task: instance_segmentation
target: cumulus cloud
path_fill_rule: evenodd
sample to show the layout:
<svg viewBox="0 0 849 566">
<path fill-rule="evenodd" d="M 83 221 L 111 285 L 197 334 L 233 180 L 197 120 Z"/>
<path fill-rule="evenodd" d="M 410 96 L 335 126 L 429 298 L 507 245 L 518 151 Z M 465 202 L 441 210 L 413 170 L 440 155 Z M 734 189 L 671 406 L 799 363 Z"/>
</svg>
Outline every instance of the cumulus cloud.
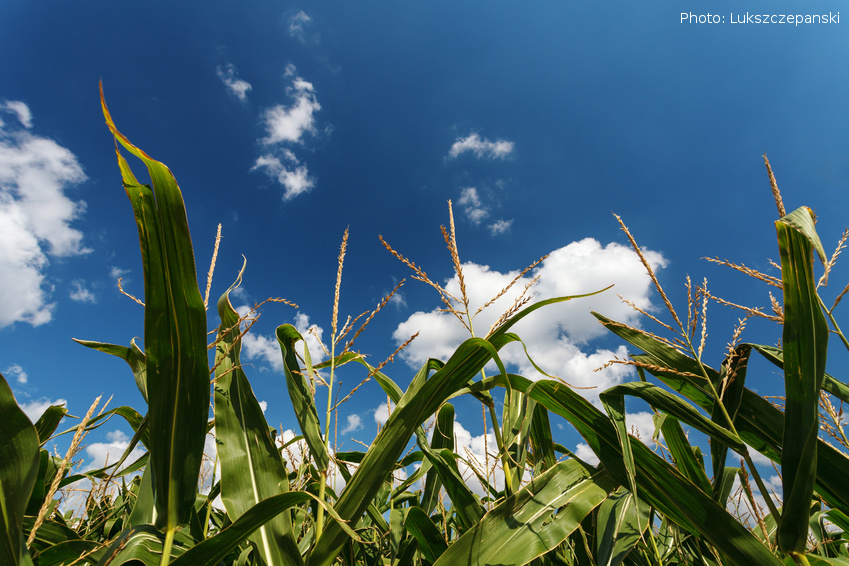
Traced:
<svg viewBox="0 0 849 566">
<path fill-rule="evenodd" d="M 57 405 L 67 405 L 67 401 L 64 399 L 49 400 L 51 399 L 42 398 L 42 399 L 18 404 L 30 420 L 34 423 L 38 420 L 50 406 Z"/>
<path fill-rule="evenodd" d="M 473 133 L 463 138 L 459 138 L 453 143 L 449 153 L 450 158 L 456 158 L 462 154 L 468 152 L 472 152 L 477 158 L 496 159 L 504 159 L 511 154 L 514 148 L 514 143 L 503 139 L 492 141 L 481 137 L 478 133 Z"/>
<path fill-rule="evenodd" d="M 92 443 L 86 446 L 85 451 L 88 456 L 87 462 L 83 471 L 88 471 L 101 468 L 118 461 L 121 457 L 129 445 L 130 438 L 123 432 L 119 430 L 115 430 L 107 433 L 107 438 L 108 442 Z M 122 467 L 132 463 L 144 454 L 145 449 L 138 444 L 131 452 Z"/>
<path fill-rule="evenodd" d="M 275 371 L 282 372 L 284 368 L 283 360 L 279 345 L 275 336 L 268 337 L 255 333 L 249 332 L 242 337 L 242 347 L 241 354 L 243 360 L 256 360 L 265 362 L 272 367 Z M 308 315 L 298 312 L 294 320 L 294 325 L 304 338 L 303 342 L 299 342 L 295 347 L 302 356 L 303 353 L 304 342 L 309 350 L 311 359 L 315 363 L 319 363 L 324 360 L 325 356 L 321 341 L 323 329 L 317 325 L 310 323 Z M 243 308 L 239 307 L 237 311 Z"/>
<path fill-rule="evenodd" d="M 70 226 L 82 213 L 86 204 L 82 201 L 74 201 L 65 194 L 66 188 L 85 181 L 86 177 L 74 154 L 51 139 L 34 135 L 28 130 L 10 128 L 3 124 L 0 128 L 0 239 L 0 271 L 4 276 L 0 281 L 0 328 L 22 321 L 36 326 L 51 320 L 54 305 L 48 302 L 53 288 L 46 280 L 45 271 L 49 263 L 48 256 L 67 257 L 90 252 L 82 244 L 83 234 Z M 24 127 L 32 124 L 29 109 L 23 102 L 5 101 L 3 108 L 14 112 Z"/>
<path fill-rule="evenodd" d="M 77 279 L 71 282 L 71 290 L 69 294 L 70 298 L 75 301 L 92 303 L 96 302 L 96 297 L 90 290 L 85 287 L 85 280 Z"/>
<path fill-rule="evenodd" d="M 28 380 L 28 375 L 21 366 L 17 364 L 13 364 L 4 371 L 7 377 L 14 377 L 19 384 L 26 384 Z"/>
<path fill-rule="evenodd" d="M 253 89 L 251 84 L 239 78 L 236 67 L 232 64 L 228 64 L 223 67 L 219 66 L 216 70 L 218 76 L 231 93 L 237 97 L 242 102 L 246 102 L 247 98 L 247 92 Z"/>
<path fill-rule="evenodd" d="M 351 432 L 355 432 L 360 430 L 364 427 L 362 419 L 359 415 L 355 414 L 347 415 L 347 423 L 341 432 L 343 434 L 347 434 Z"/>
<path fill-rule="evenodd" d="M 489 215 L 488 209 L 482 203 L 476 188 L 472 187 L 463 188 L 458 203 L 462 208 L 466 216 L 472 223 L 476 225 Z"/>
<path fill-rule="evenodd" d="M 271 154 L 267 154 L 258 158 L 251 170 L 262 170 L 270 177 L 274 179 L 284 187 L 283 200 L 290 200 L 301 194 L 309 191 L 315 184 L 314 179 L 309 176 L 308 168 L 304 165 L 297 165 L 298 161 L 295 161 L 296 166 L 291 168 L 287 167 L 279 158 Z"/>
<path fill-rule="evenodd" d="M 262 119 L 268 135 L 259 141 L 269 149 L 255 161 L 251 171 L 262 171 L 269 177 L 284 187 L 283 200 L 290 200 L 312 189 L 316 182 L 309 174 L 308 167 L 300 162 L 292 150 L 284 145 L 302 144 L 305 136 L 316 132 L 315 119 L 314 114 L 321 109 L 315 94 L 313 85 L 298 75 L 296 68 L 288 64 L 285 75 L 292 82 L 287 92 L 293 100 L 289 106 L 277 105 L 263 111 Z"/>
<path fill-rule="evenodd" d="M 652 283 L 635 252 L 615 242 L 603 247 L 596 239 L 586 238 L 553 251 L 540 265 L 524 276 L 505 294 L 475 317 L 474 325 L 481 335 L 509 308 L 525 286 L 535 277 L 540 278 L 531 290 L 533 300 L 589 293 L 615 284 L 615 288 L 597 295 L 547 306 L 516 324 L 513 329 L 524 341 L 533 360 L 548 373 L 561 377 L 573 385 L 594 388 L 579 391 L 593 402 L 597 402 L 598 393 L 625 380 L 634 371 L 630 366 L 614 365 L 598 372 L 592 372 L 614 356 L 623 357 L 628 353 L 624 345 L 613 351 L 599 348 L 587 351 L 583 349 L 591 340 L 608 333 L 589 312 L 594 310 L 614 319 L 635 326 L 640 324 L 639 315 L 618 299 L 619 293 L 644 310 L 654 310 L 650 298 Z M 413 367 L 420 367 L 430 356 L 446 360 L 469 334 L 453 316 L 436 307 L 428 312 L 417 311 L 395 329 L 393 337 L 398 345 L 417 331 L 420 336 L 401 353 L 403 359 Z M 475 263 L 467 263 L 463 266 L 466 289 L 472 314 L 519 275 L 518 271 L 503 273 Z M 528 361 L 522 347 L 512 343 L 500 352 L 502 359 L 530 378 L 541 377 Z M 667 264 L 661 254 L 645 249 L 646 256 L 656 271 Z M 444 283 L 446 290 L 456 296 L 462 295 L 456 275 Z"/>
<path fill-rule="evenodd" d="M 315 132 L 315 120 L 314 113 L 322 109 L 315 95 L 313 85 L 296 74 L 298 70 L 292 65 L 287 65 L 286 76 L 292 78 L 292 86 L 288 89 L 293 101 L 289 106 L 277 105 L 264 111 L 263 119 L 268 135 L 262 140 L 266 144 L 275 144 L 283 142 L 300 143 L 304 134 Z"/>
</svg>

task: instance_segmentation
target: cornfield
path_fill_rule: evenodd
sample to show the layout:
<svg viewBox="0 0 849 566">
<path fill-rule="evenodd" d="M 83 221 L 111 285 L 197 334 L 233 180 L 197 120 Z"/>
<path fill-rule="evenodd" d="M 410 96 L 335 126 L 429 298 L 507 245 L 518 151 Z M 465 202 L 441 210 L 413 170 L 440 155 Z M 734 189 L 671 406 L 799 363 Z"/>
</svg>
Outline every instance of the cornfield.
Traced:
<svg viewBox="0 0 849 566">
<path fill-rule="evenodd" d="M 659 335 L 592 313 L 609 331 L 641 353 L 613 362 L 635 366 L 641 380 L 618 385 L 599 394 L 603 411 L 557 378 L 531 379 L 508 372 L 498 354 L 504 346 L 522 339 L 510 330 L 519 321 L 554 303 L 582 299 L 579 295 L 530 303 L 528 288 L 483 337 L 474 333 L 452 219 L 443 232 L 462 291 L 455 297 L 385 241 L 388 250 L 435 290 L 470 335 L 447 360 L 429 359 L 404 390 L 379 366 L 372 366 L 350 346 L 389 297 L 364 319 L 337 325 L 339 288 L 348 235 L 343 236 L 328 359 L 313 365 L 304 335 L 288 323 L 275 329 L 289 397 L 300 430 L 288 440 L 267 423 L 240 359 L 241 343 L 252 319 L 238 314 L 229 298 L 242 276 L 217 300 L 218 331 L 211 341 L 206 332 L 209 300 L 201 295 L 183 197 L 169 169 L 132 144 L 115 126 L 101 93 L 103 112 L 115 140 L 119 170 L 136 219 L 144 269 L 144 348 L 81 340 L 82 345 L 125 359 L 147 404 L 141 411 L 124 406 L 94 415 L 96 403 L 80 422 L 59 434 L 75 435 L 67 457 L 53 456 L 44 446 L 56 436 L 67 410 L 53 405 L 33 424 L 18 406 L 5 377 L 0 376 L 0 565 L 143 565 L 147 566 L 286 565 L 586 565 L 597 566 L 849 564 L 849 441 L 844 433 L 842 403 L 849 402 L 849 386 L 824 371 L 830 337 L 849 348 L 834 313 L 849 285 L 828 306 L 819 292 L 846 241 L 846 233 L 829 258 L 818 236 L 812 211 L 805 207 L 786 213 L 767 161 L 780 218 L 775 222 L 781 278 L 722 261 L 782 291 L 771 313 L 746 308 L 746 316 L 768 317 L 784 327 L 780 346 L 740 343 L 738 326 L 724 360 L 703 361 L 707 287 L 688 287 L 687 316 L 679 316 L 624 222 L 620 225 L 644 264 L 667 308 L 666 323 L 647 313 L 660 327 Z M 334 452 L 330 429 L 336 371 L 345 364 L 360 364 L 365 380 L 376 380 L 393 405 L 391 414 L 366 451 Z M 477 495 L 460 474 L 466 458 L 455 449 L 453 398 L 467 395 L 478 401 L 495 435 L 494 457 L 498 476 L 477 473 L 486 495 Z M 122 459 L 105 468 L 74 475 L 68 463 L 85 434 L 113 415 L 125 419 L 135 433 Z M 785 388 L 780 405 L 746 388 L 747 364 L 755 353 L 782 369 Z M 627 432 L 625 398 L 639 398 L 650 405 L 663 441 L 655 451 Z M 553 440 L 550 415 L 562 416 L 582 437 L 599 461 L 593 466 Z M 771 493 L 752 460 L 756 453 L 770 459 L 781 474 L 782 499 Z M 83 510 L 60 512 L 60 497 L 78 485 L 91 486 Z M 205 439 L 213 433 L 217 450 L 209 489 L 201 489 Z M 152 184 L 138 182 L 118 144 L 145 164 Z M 709 438 L 709 455 L 690 442 L 687 431 L 697 431 Z M 321 411 L 315 385 L 327 386 L 327 410 Z M 403 481 L 393 479 L 399 469 L 415 470 Z M 819 281 L 813 272 L 817 257 L 824 267 Z M 130 463 L 129 456 L 139 446 L 145 454 Z M 335 476 L 345 479 L 337 494 Z"/>
</svg>

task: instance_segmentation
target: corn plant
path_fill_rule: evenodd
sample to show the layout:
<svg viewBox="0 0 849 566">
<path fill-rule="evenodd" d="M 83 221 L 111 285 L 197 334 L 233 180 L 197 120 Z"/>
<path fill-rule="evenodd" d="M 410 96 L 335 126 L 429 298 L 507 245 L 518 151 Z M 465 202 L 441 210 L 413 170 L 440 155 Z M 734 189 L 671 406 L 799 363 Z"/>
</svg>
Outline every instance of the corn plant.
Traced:
<svg viewBox="0 0 849 566">
<path fill-rule="evenodd" d="M 485 335 L 474 326 L 478 312 L 471 312 L 449 203 L 449 227 L 442 230 L 460 286 L 459 297 L 432 281 L 421 268 L 383 241 L 389 251 L 413 270 L 413 277 L 433 287 L 470 336 L 446 360 L 428 359 L 404 391 L 385 371 L 386 363 L 373 366 L 351 347 L 359 334 L 388 301 L 386 297 L 346 342 L 359 318 L 336 324 L 347 230 L 340 247 L 328 360 L 314 365 L 303 335 L 289 323 L 276 328 L 286 390 L 297 420 L 300 435 L 286 440 L 267 424 L 240 359 L 242 339 L 252 323 L 237 313 L 229 297 L 244 276 L 245 266 L 216 303 L 218 329 L 210 345 L 206 336 L 208 296 L 202 299 L 181 191 L 167 167 L 132 144 L 116 127 L 101 93 L 102 110 L 115 141 L 121 179 L 136 219 L 144 269 L 144 347 L 79 340 L 82 345 L 125 359 L 147 406 L 141 412 L 126 406 L 96 413 L 97 400 L 81 422 L 57 434 L 66 409 L 52 406 L 34 425 L 19 408 L 5 379 L 0 375 L 0 563 L 14 565 L 330 565 L 444 565 L 467 564 L 604 565 L 849 564 L 848 441 L 838 405 L 849 400 L 849 387 L 824 371 L 829 331 L 849 348 L 833 314 L 847 287 L 827 309 L 814 278 L 814 254 L 822 260 L 827 275 L 847 237 L 827 261 L 809 208 L 785 213 L 770 169 L 780 217 L 776 224 L 782 277 L 755 276 L 782 290 L 783 300 L 769 316 L 784 328 L 780 347 L 740 343 L 741 324 L 717 370 L 703 359 L 708 298 L 707 283 L 690 293 L 687 318 L 678 315 L 624 223 L 619 222 L 656 285 L 671 318 L 662 337 L 593 313 L 607 328 L 641 352 L 618 362 L 634 365 L 641 379 L 602 391 L 598 408 L 555 377 L 532 379 L 509 372 L 498 354 L 505 345 L 522 341 L 511 329 L 539 309 L 587 295 L 532 301 L 531 282 Z M 329 436 L 337 369 L 358 363 L 367 380 L 375 379 L 395 408 L 366 451 L 335 452 Z M 495 435 L 496 476 L 465 458 L 454 444 L 454 398 L 467 394 L 478 401 Z M 85 435 L 116 415 L 126 420 L 135 433 L 122 458 L 105 468 L 74 475 L 71 462 Z M 745 388 L 752 351 L 785 371 L 783 408 Z M 639 397 L 651 406 L 664 443 L 655 452 L 628 432 L 625 423 L 625 398 Z M 565 417 L 600 460 L 594 467 L 555 442 L 550 415 Z M 783 498 L 772 497 L 752 460 L 755 451 L 773 460 L 782 472 Z M 45 443 L 62 434 L 75 435 L 65 458 L 49 454 Z M 152 183 L 140 184 L 118 146 L 143 161 Z M 741 516 L 731 491 L 738 477 L 755 519 Z M 59 512 L 59 499 L 77 488 L 85 495 L 81 508 Z M 202 467 L 204 440 L 214 434 L 216 448 L 212 476 Z M 688 429 L 709 438 L 709 456 L 688 438 Z M 460 471 L 469 468 L 485 491 L 477 496 Z M 328 386 L 326 411 L 319 412 L 315 383 Z M 488 307 L 542 261 L 541 257 L 483 308 Z M 754 482 L 768 509 L 759 511 L 750 482 Z M 399 484 L 393 474 L 400 469 L 415 469 Z M 337 473 L 346 483 L 337 491 L 331 479 Z M 144 455 L 128 462 L 136 446 Z M 731 460 L 730 452 L 741 455 L 740 466 Z M 205 473 L 209 490 L 199 490 Z"/>
</svg>

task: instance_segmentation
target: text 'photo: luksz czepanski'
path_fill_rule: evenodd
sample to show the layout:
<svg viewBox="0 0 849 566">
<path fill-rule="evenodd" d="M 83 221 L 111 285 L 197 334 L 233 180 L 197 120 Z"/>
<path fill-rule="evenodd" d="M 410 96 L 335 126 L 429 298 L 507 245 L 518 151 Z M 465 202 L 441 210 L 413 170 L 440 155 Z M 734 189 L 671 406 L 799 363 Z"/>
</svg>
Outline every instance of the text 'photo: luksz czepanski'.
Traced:
<svg viewBox="0 0 849 566">
<path fill-rule="evenodd" d="M 791 24 L 795 26 L 810 24 L 839 24 L 839 12 L 832 12 L 821 14 L 753 14 L 748 12 L 742 13 L 731 13 L 726 17 L 725 15 L 708 13 L 702 14 L 697 14 L 690 12 L 680 12 L 680 23 L 695 24 L 721 24 L 725 23 L 738 24 Z"/>
</svg>

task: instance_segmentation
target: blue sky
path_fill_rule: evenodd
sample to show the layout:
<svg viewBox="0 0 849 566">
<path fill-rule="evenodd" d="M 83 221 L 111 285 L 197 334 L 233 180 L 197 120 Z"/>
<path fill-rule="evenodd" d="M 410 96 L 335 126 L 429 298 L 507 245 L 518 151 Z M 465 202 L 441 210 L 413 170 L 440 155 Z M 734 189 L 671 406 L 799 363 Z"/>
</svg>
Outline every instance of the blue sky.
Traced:
<svg viewBox="0 0 849 566">
<path fill-rule="evenodd" d="M 767 258 L 778 259 L 773 223 L 777 216 L 761 156 L 768 153 L 789 211 L 806 204 L 818 212 L 820 234 L 829 253 L 843 232 L 849 182 L 848 24 L 731 24 L 742 13 L 838 13 L 842 2 L 697 2 L 611 3 L 406 2 L 304 3 L 275 2 L 182 4 L 48 1 L 0 6 L 0 249 L 0 369 L 30 411 L 61 398 L 77 416 L 101 393 L 141 410 L 143 401 L 124 362 L 77 346 L 71 337 L 124 344 L 143 335 L 143 309 L 117 292 L 118 275 L 129 293 L 144 295 L 137 235 L 98 102 L 99 79 L 117 125 L 135 144 L 171 167 L 184 192 L 200 277 L 205 279 L 217 224 L 224 230 L 211 294 L 215 298 L 233 282 L 245 254 L 248 262 L 238 306 L 281 296 L 298 304 L 297 309 L 269 303 L 245 345 L 243 360 L 271 424 L 294 429 L 272 330 L 284 322 L 318 326 L 328 339 L 338 249 L 344 229 L 350 227 L 340 309 L 343 317 L 370 310 L 403 277 L 408 283 L 358 340 L 357 348 L 379 363 L 417 329 L 422 336 L 385 371 L 404 387 L 426 356 L 444 357 L 463 337 L 462 328 L 438 312 L 439 297 L 379 244 L 378 234 L 450 289 L 453 272 L 438 226 L 448 222 L 447 200 L 453 201 L 459 247 L 473 299 L 481 304 L 522 268 L 548 252 L 534 297 L 591 292 L 615 283 L 605 295 L 546 312 L 520 329 L 547 370 L 581 384 L 602 387 L 635 377 L 619 366 L 598 374 L 589 371 L 627 349 L 588 318 L 590 308 L 637 325 L 644 323 L 616 298 L 617 292 L 662 316 L 662 305 L 611 212 L 620 214 L 647 251 L 675 305 L 686 309 L 685 275 L 730 301 L 770 309 L 766 286 L 700 258 L 718 256 L 776 275 Z M 339 449 L 355 449 L 372 438 L 385 396 L 370 382 L 339 410 Z M 712 302 L 709 308 L 708 362 L 717 367 L 739 314 Z M 93 460 L 126 439 L 116 421 L 91 437 Z M 766 393 L 781 391 L 781 375 L 759 360 L 749 386 Z M 477 406 L 460 401 L 459 421 L 473 443 L 483 433 Z M 774 344 L 780 335 L 776 325 L 751 320 L 742 340 Z M 682 24 L 681 12 L 708 13 L 726 18 L 720 24 Z M 823 295 L 833 300 L 848 279 L 839 262 Z M 342 374 L 342 396 L 364 377 L 357 369 Z M 477 322 L 482 334 L 500 312 L 485 312 Z M 573 446 L 580 440 L 564 428 L 562 443 Z M 520 355 L 507 353 L 517 369 L 527 369 Z"/>
</svg>

